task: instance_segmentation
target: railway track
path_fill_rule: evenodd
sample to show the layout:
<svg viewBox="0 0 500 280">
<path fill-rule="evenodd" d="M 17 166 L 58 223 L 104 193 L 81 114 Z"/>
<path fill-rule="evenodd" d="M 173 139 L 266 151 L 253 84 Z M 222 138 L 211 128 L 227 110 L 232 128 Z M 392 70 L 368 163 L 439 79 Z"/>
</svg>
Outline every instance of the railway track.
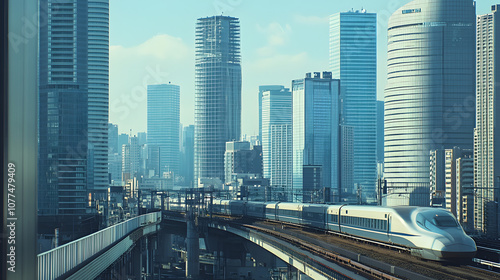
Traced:
<svg viewBox="0 0 500 280">
<path fill-rule="evenodd" d="M 285 234 L 279 233 L 273 230 L 265 229 L 256 226 L 248 225 L 243 225 L 248 228 L 271 235 L 285 241 L 298 247 L 322 257 L 325 259 L 338 264 L 342 266 L 347 269 L 354 270 L 359 274 L 371 279 L 396 280 L 400 279 L 384 272 L 370 267 L 362 264 L 358 262 L 334 253 L 330 251 L 324 249 L 316 245 L 308 243 L 301 242 L 301 240 L 289 235 Z"/>
<path fill-rule="evenodd" d="M 281 238 L 299 239 L 301 244 L 308 244 L 335 254 L 342 255 L 341 251 L 346 254 L 351 254 L 351 258 L 362 264 L 367 265 L 371 264 L 378 265 L 385 264 L 385 272 L 397 272 L 402 279 L 456 279 L 473 280 L 480 279 L 485 280 L 500 279 L 500 274 L 471 266 L 468 264 L 457 264 L 442 263 L 420 259 L 407 253 L 389 248 L 374 245 L 362 240 L 351 239 L 351 238 L 322 233 L 301 228 L 297 226 L 291 226 L 279 223 L 271 222 L 256 222 L 253 226 L 254 229 L 263 231 Z"/>
</svg>

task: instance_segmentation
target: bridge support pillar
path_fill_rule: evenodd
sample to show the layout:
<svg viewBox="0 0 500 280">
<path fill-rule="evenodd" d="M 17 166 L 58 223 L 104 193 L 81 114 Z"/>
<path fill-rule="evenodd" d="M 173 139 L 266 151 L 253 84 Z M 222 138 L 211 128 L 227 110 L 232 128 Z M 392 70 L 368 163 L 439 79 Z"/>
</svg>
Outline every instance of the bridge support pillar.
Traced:
<svg viewBox="0 0 500 280">
<path fill-rule="evenodd" d="M 144 268 L 147 278 L 145 279 L 152 279 L 154 265 L 153 264 L 153 259 L 155 247 L 155 241 L 153 236 L 148 236 L 144 238 L 145 246 L 146 250 L 144 252 L 144 257 L 145 263 Z"/>
<path fill-rule="evenodd" d="M 138 240 L 135 246 L 132 250 L 131 255 L 131 275 L 137 280 L 141 280 L 142 278 L 142 241 Z"/>
<path fill-rule="evenodd" d="M 149 260 L 149 273 L 153 276 L 152 280 L 154 277 L 154 270 L 156 259 L 156 254 L 158 246 L 158 244 L 157 235 L 155 234 L 150 236 L 150 247 L 148 248 Z"/>
<path fill-rule="evenodd" d="M 197 229 L 194 220 L 187 220 L 187 237 L 186 239 L 187 247 L 186 277 L 188 279 L 199 279 L 199 238 Z"/>
<path fill-rule="evenodd" d="M 172 247 L 172 234 L 168 234 L 163 230 L 161 230 L 159 234 L 158 241 L 158 247 L 159 249 L 157 250 L 158 254 L 158 261 L 163 264 L 169 264 L 173 262 L 173 258 L 174 256 Z"/>
<path fill-rule="evenodd" d="M 240 257 L 240 266 L 242 267 L 246 267 L 246 261 L 247 255 L 246 251 L 242 251 Z"/>
</svg>

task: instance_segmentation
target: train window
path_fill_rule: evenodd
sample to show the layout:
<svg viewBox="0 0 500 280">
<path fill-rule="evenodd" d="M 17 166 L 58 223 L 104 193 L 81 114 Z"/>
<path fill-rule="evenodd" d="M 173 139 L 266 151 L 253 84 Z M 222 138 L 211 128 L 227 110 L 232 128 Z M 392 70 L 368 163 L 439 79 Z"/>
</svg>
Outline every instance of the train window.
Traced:
<svg viewBox="0 0 500 280">
<path fill-rule="evenodd" d="M 440 212 L 432 212 L 430 213 L 419 213 L 416 218 L 416 223 L 421 227 L 426 229 L 431 230 L 436 227 L 444 228 L 447 227 L 458 227 L 459 225 L 454 217 L 450 214 L 444 212 L 438 213 Z"/>
<path fill-rule="evenodd" d="M 439 227 L 458 227 L 458 224 L 454 218 L 450 216 L 444 215 L 441 216 L 437 215 L 433 218 L 433 220 L 435 225 Z"/>
<path fill-rule="evenodd" d="M 425 228 L 426 228 L 425 225 L 425 219 L 423 215 L 422 214 L 418 214 L 416 220 L 417 224 L 422 227 Z"/>
</svg>

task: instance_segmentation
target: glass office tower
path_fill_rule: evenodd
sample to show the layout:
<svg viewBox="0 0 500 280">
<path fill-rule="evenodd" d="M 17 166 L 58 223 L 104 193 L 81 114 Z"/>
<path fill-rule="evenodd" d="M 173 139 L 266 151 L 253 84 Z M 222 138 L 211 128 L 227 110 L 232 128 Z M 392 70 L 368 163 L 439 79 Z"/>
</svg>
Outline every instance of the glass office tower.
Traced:
<svg viewBox="0 0 500 280">
<path fill-rule="evenodd" d="M 430 206 L 430 150 L 455 148 L 472 149 L 473 139 L 475 100 L 475 36 L 476 26 L 474 1 L 470 0 L 415 0 L 398 9 L 390 18 L 388 28 L 388 78 L 385 93 L 385 133 L 384 137 L 385 147 L 385 177 L 387 181 L 387 206 L 406 205 Z"/>
<path fill-rule="evenodd" d="M 340 80 L 332 79 L 331 72 L 324 72 L 321 78 L 321 73 L 317 72 L 312 77 L 311 73 L 306 73 L 306 78 L 292 81 L 293 115 L 293 175 L 292 184 L 294 201 L 303 202 L 313 202 L 330 201 L 339 195 L 340 183 L 339 145 L 340 141 L 339 124 L 340 112 L 339 108 Z"/>
<path fill-rule="evenodd" d="M 259 103 L 259 140 L 262 144 L 262 113 L 263 107 L 262 109 L 263 92 L 268 91 L 278 90 L 278 91 L 284 88 L 284 86 L 278 85 L 261 85 L 263 86 L 259 86 L 259 93 L 258 97 Z"/>
<path fill-rule="evenodd" d="M 241 77 L 240 54 L 240 34 L 239 19 L 222 15 L 197 19 L 196 28 L 195 102 L 195 181 L 199 178 L 218 178 L 224 182 L 224 155 L 226 142 L 240 140 L 241 126 Z"/>
<path fill-rule="evenodd" d="M 281 86 L 274 86 L 274 89 L 260 91 L 261 98 L 260 103 L 262 104 L 261 108 L 262 118 L 261 117 L 262 129 L 263 177 L 270 179 L 270 185 L 273 191 L 283 192 L 286 196 L 287 201 L 291 201 L 292 185 L 292 96 L 290 90 Z M 260 90 L 270 87 L 260 86 Z"/>
<path fill-rule="evenodd" d="M 47 1 L 40 1 L 40 11 L 48 16 L 42 17 L 40 27 L 39 70 L 39 150 L 38 211 L 39 215 L 79 215 L 86 213 L 87 201 L 87 194 L 92 188 L 88 183 L 94 179 L 88 177 L 88 149 L 89 143 L 87 134 L 89 103 L 88 79 L 89 75 L 88 46 L 88 1 Z"/>
<path fill-rule="evenodd" d="M 109 13 L 109 0 L 85 0 L 81 1 L 67 0 L 40 0 L 39 53 L 39 134 L 38 196 L 39 234 L 51 235 L 56 227 L 60 229 L 60 235 L 71 239 L 96 230 L 99 223 L 95 218 L 97 200 L 105 200 L 108 187 L 108 111 Z"/>
<path fill-rule="evenodd" d="M 160 84 L 156 85 L 148 85 L 147 90 L 147 144 L 159 147 L 160 155 L 160 170 L 158 176 L 162 177 L 163 172 L 174 172 L 175 175 L 179 172 L 180 150 L 180 86 L 171 84 Z"/>
<path fill-rule="evenodd" d="M 360 11 L 343 12 L 335 14 L 330 17 L 330 69 L 334 79 L 340 79 L 343 90 L 343 124 L 352 127 L 353 131 L 354 173 L 353 181 L 362 191 L 361 195 L 365 198 L 374 201 L 375 195 L 377 160 L 376 156 L 377 146 L 376 118 L 377 72 L 376 40 L 377 36 L 377 14 Z"/>
</svg>

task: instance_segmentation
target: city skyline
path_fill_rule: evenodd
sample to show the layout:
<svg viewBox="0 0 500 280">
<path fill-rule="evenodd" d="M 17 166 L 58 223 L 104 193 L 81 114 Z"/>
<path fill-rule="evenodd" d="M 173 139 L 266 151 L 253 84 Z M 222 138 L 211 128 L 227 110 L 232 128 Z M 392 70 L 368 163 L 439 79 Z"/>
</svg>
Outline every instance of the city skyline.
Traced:
<svg viewBox="0 0 500 280">
<path fill-rule="evenodd" d="M 0 269 L 0 279 L 72 277 L 95 278 L 152 278 L 181 273 L 189 279 L 225 278 L 229 275 L 258 278 L 302 278 L 301 273 L 315 279 L 338 274 L 357 279 L 371 267 L 372 274 L 410 277 L 453 278 L 475 274 L 488 280 L 498 276 L 499 261 L 482 253 L 499 249 L 500 223 L 499 191 L 500 179 L 500 135 L 495 73 L 500 4 L 477 7 L 475 0 L 353 0 L 348 4 L 327 1 L 299 6 L 283 1 L 202 0 L 172 1 L 148 0 L 143 7 L 126 0 L 70 0 L 8 1 L 1 12 L 4 16 L 2 59 L 6 72 L 0 80 L 6 94 L 4 98 L 4 178 L 4 231 L 9 270 Z M 328 257 L 338 246 L 346 249 L 338 254 L 357 264 L 339 269 Z M 24 20 L 33 13 L 35 36 L 16 43 L 12 36 L 28 36 Z M 296 258 L 297 246 L 312 253 L 322 252 L 315 260 Z M 369 258 L 360 259 L 358 253 L 370 249 L 369 242 L 378 247 Z M 260 223 L 262 219 L 287 225 L 273 228 Z M 120 25 L 121 34 L 110 30 L 110 23 Z M 109 13 L 125 17 L 127 22 L 111 19 Z M 281 240 L 268 239 L 273 230 Z M 358 246 L 359 237 L 371 241 Z M 376 196 L 366 194 L 376 187 Z M 375 265 L 369 259 L 383 260 Z"/>
<path fill-rule="evenodd" d="M 242 102 L 247 105 L 242 108 L 242 134 L 258 135 L 258 116 L 254 118 L 258 109 L 258 86 L 268 84 L 280 84 L 290 88 L 292 80 L 302 77 L 305 72 L 328 71 L 328 49 L 329 17 L 334 13 L 365 9 L 369 12 L 377 13 L 377 100 L 382 100 L 386 81 L 386 38 L 388 17 L 397 9 L 410 1 L 404 0 L 351 1 L 347 3 L 326 2 L 321 5 L 310 5 L 300 6 L 286 5 L 281 1 L 266 2 L 220 1 L 211 2 L 193 1 L 167 2 L 149 0 L 142 13 L 137 13 L 132 2 L 112 0 L 110 4 L 111 9 L 110 20 L 110 122 L 119 125 L 120 133 L 129 133 L 130 129 L 135 133 L 146 130 L 146 85 L 172 82 L 181 86 L 181 123 L 185 125 L 194 124 L 194 37 L 193 32 L 197 18 L 223 13 L 240 18 L 242 32 Z M 485 0 L 477 0 L 477 15 L 490 12 L 490 3 Z M 173 11 L 169 17 L 164 17 L 163 12 L 167 9 Z"/>
</svg>

